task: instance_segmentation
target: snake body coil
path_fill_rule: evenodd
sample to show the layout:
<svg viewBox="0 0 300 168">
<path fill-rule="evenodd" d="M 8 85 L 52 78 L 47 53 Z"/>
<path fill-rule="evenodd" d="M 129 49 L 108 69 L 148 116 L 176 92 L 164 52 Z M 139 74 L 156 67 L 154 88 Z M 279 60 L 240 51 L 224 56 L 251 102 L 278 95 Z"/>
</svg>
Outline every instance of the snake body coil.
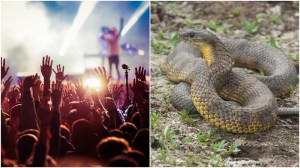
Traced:
<svg viewBox="0 0 300 168">
<path fill-rule="evenodd" d="M 220 39 L 210 32 L 203 30 L 189 29 L 181 32 L 181 37 L 184 42 L 180 42 L 174 49 L 172 53 L 168 56 L 166 66 L 168 79 L 178 83 L 181 82 L 177 87 L 171 97 L 174 107 L 184 108 L 191 111 L 194 108 L 207 120 L 215 126 L 230 132 L 239 133 L 252 133 L 267 130 L 276 122 L 278 108 L 273 94 L 278 95 L 286 93 L 290 85 L 295 85 L 297 77 L 296 70 L 283 54 L 277 50 L 266 45 L 259 45 L 255 43 L 244 40 L 234 40 Z M 267 76 L 263 77 L 249 75 L 238 69 L 232 68 L 233 64 L 239 67 L 245 67 L 255 69 L 263 69 Z"/>
</svg>

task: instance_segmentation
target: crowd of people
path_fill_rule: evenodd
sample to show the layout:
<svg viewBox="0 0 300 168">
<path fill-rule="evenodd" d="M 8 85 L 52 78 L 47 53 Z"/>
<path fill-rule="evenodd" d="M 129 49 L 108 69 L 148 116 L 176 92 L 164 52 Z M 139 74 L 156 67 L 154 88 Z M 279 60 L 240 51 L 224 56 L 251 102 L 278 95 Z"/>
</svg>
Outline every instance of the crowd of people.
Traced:
<svg viewBox="0 0 300 168">
<path fill-rule="evenodd" d="M 129 87 L 132 96 L 128 98 L 120 96 L 124 89 L 123 85 L 109 85 L 111 76 L 107 75 L 105 67 L 95 68 L 94 75 L 101 81 L 102 87 L 98 90 L 92 90 L 84 87 L 81 80 L 73 81 L 69 81 L 65 84 L 68 77 L 64 72 L 64 66 L 57 65 L 56 70 L 52 69 L 53 61 L 49 56 L 43 57 L 41 68 L 42 81 L 37 73 L 19 80 L 17 85 L 11 86 L 13 76 L 6 77 L 9 73 L 9 67 L 6 67 L 5 60 L 1 58 L 1 79 L 3 82 L 1 96 L 1 166 L 112 166 L 116 167 L 125 166 L 132 167 L 136 166 L 145 167 L 149 166 L 149 92 L 147 91 L 149 87 L 146 83 L 146 70 L 142 67 L 135 68 L 135 78 Z M 51 75 L 55 75 L 55 81 L 51 81 Z"/>
</svg>

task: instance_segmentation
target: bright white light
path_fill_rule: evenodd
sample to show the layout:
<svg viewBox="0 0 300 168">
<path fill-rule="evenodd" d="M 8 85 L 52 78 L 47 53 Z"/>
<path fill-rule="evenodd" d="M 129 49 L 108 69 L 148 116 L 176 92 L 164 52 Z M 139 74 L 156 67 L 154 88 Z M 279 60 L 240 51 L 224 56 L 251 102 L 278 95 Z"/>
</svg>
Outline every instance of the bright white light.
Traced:
<svg viewBox="0 0 300 168">
<path fill-rule="evenodd" d="M 76 16 L 71 27 L 70 28 L 65 38 L 63 45 L 59 51 L 59 55 L 62 56 L 64 56 L 68 48 L 72 42 L 75 38 L 83 24 L 87 18 L 93 10 L 93 9 L 97 3 L 97 1 L 82 1 Z"/>
<path fill-rule="evenodd" d="M 17 76 L 20 77 L 22 77 L 34 75 L 37 73 L 35 72 L 17 72 Z"/>
<path fill-rule="evenodd" d="M 138 50 L 138 55 L 144 56 L 143 55 L 145 54 L 144 50 Z"/>
<path fill-rule="evenodd" d="M 145 3 L 144 1 L 142 5 L 141 3 L 141 5 L 132 16 L 125 26 L 124 27 L 121 33 L 122 38 L 130 29 L 137 21 L 146 10 L 149 6 L 149 3 L 145 1 Z"/>
<path fill-rule="evenodd" d="M 84 87 L 88 88 L 93 89 L 99 90 L 101 86 L 101 85 L 100 81 L 96 78 L 90 78 L 86 79 L 83 83 Z"/>
</svg>

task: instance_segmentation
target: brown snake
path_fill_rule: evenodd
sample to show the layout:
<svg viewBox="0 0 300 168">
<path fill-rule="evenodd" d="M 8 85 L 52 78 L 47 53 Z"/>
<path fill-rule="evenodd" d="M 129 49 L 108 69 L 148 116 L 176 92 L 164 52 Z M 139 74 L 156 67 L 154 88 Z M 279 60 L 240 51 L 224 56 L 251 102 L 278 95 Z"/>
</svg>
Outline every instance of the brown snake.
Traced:
<svg viewBox="0 0 300 168">
<path fill-rule="evenodd" d="M 238 40 L 220 39 L 209 31 L 196 29 L 187 29 L 180 33 L 181 39 L 185 42 L 180 42 L 174 49 L 172 53 L 168 56 L 166 66 L 167 75 L 170 80 L 180 83 L 174 93 L 172 102 L 175 107 L 183 107 L 189 110 L 195 108 L 204 118 L 217 127 L 233 133 L 253 133 L 269 129 L 276 121 L 278 109 L 274 95 L 281 95 L 287 92 L 290 86 L 296 85 L 297 79 L 297 73 L 295 68 L 283 54 L 276 49 L 269 46 L 244 40 Z M 233 65 L 239 67 L 245 67 L 255 69 L 263 69 L 267 76 L 261 77 L 247 74 L 241 70 L 233 68 Z"/>
</svg>

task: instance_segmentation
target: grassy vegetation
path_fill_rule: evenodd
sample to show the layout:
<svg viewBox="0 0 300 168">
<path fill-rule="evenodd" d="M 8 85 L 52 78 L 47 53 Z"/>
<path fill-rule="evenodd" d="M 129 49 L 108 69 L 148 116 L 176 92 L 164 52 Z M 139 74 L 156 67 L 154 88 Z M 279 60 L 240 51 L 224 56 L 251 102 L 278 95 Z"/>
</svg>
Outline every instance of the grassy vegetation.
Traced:
<svg viewBox="0 0 300 168">
<path fill-rule="evenodd" d="M 259 69 L 259 75 L 261 76 L 265 76 L 265 73 L 263 69 Z"/>
<path fill-rule="evenodd" d="M 291 94 L 296 88 L 297 87 L 290 84 L 288 88 L 288 94 Z M 298 78 L 299 78 L 299 77 L 298 76 Z"/>
<path fill-rule="evenodd" d="M 175 47 L 176 44 L 180 41 L 178 33 L 170 33 L 166 32 L 161 29 L 157 31 L 157 38 L 151 40 L 151 49 L 154 54 L 159 54 L 168 55 L 171 49 Z"/>
<path fill-rule="evenodd" d="M 161 66 L 160 65 L 159 70 L 161 74 L 166 74 L 166 70 L 165 67 Z"/>
<path fill-rule="evenodd" d="M 189 136 L 184 139 L 184 142 L 188 144 L 192 144 L 198 146 L 204 150 L 203 153 L 197 155 L 193 154 L 187 154 L 185 160 L 187 161 L 182 165 L 187 166 L 208 166 L 209 164 L 212 166 L 225 166 L 226 159 L 231 155 L 236 155 L 239 151 L 240 153 L 240 149 L 238 148 L 239 144 L 238 142 L 234 142 L 231 144 L 225 140 L 223 140 L 227 138 L 222 135 L 222 132 L 214 130 L 210 130 L 210 131 L 198 133 L 196 137 L 193 137 Z"/>
<path fill-rule="evenodd" d="M 278 25 L 281 24 L 282 24 L 282 20 L 280 15 L 278 14 L 273 13 L 273 14 L 262 13 L 258 13 L 256 16 L 256 18 L 257 22 L 261 23 L 262 21 L 266 20 L 271 23 L 274 24 Z"/>
<path fill-rule="evenodd" d="M 292 3 L 292 7 L 299 10 L 299 1 L 297 0 L 293 0 Z"/>
<path fill-rule="evenodd" d="M 290 60 L 299 61 L 299 54 L 294 54 L 296 55 L 290 54 L 288 54 L 288 57 Z"/>
<path fill-rule="evenodd" d="M 239 16 L 244 10 L 244 8 L 239 6 L 240 7 L 235 7 L 232 12 L 235 16 Z"/>
<path fill-rule="evenodd" d="M 156 124 L 159 119 L 160 119 L 160 115 L 154 112 L 151 112 L 150 118 L 151 128 L 151 133 L 152 131 L 155 132 L 159 130 L 159 126 Z"/>
<path fill-rule="evenodd" d="M 227 141 L 223 131 L 215 129 L 194 134 L 183 137 L 180 133 L 175 131 L 174 127 L 169 122 L 163 126 L 159 123 L 161 119 L 160 113 L 155 112 L 151 112 L 151 137 L 154 138 L 157 143 L 157 151 L 156 158 L 159 163 L 164 165 L 173 166 L 223 166 L 228 156 L 236 154 L 240 151 L 238 148 L 239 144 L 237 142 L 231 143 Z M 195 126 L 201 119 L 198 114 L 192 114 L 186 110 L 182 110 L 180 113 L 180 119 L 183 123 L 188 125 Z M 175 151 L 180 151 L 180 144 L 194 146 L 204 151 L 200 153 L 193 153 L 183 154 L 179 156 L 183 158 L 178 159 L 178 155 Z M 162 95 L 161 101 L 163 107 L 167 104 L 170 105 L 170 93 L 167 92 Z M 168 108 L 164 108 L 165 113 L 170 110 Z"/>
<path fill-rule="evenodd" d="M 259 28 L 259 23 L 255 20 L 253 21 L 245 21 L 244 23 L 244 27 L 245 31 L 249 33 L 250 34 L 256 34 L 258 32 Z"/>
<path fill-rule="evenodd" d="M 197 19 L 195 19 L 187 18 L 188 19 L 184 19 L 182 22 L 182 24 L 186 27 L 196 27 L 197 25 L 201 25 L 201 20 Z"/>
<path fill-rule="evenodd" d="M 200 115 L 198 114 L 189 114 L 191 113 L 186 110 L 182 110 L 181 112 L 180 110 L 180 116 L 181 116 L 180 118 L 181 120 L 189 125 L 194 126 L 200 121 Z"/>
<path fill-rule="evenodd" d="M 268 15 L 268 20 L 272 23 L 273 23 L 277 25 L 282 24 L 282 22 L 281 15 L 277 14 L 272 14 Z"/>
<path fill-rule="evenodd" d="M 155 136 L 154 137 L 158 139 L 159 146 L 157 159 L 159 159 L 161 163 L 162 163 L 174 166 L 176 165 L 176 158 L 172 153 L 172 151 L 178 148 L 179 144 L 178 138 L 175 132 L 170 126 L 171 125 L 166 125 L 166 127 L 162 130 L 158 124 L 157 123 L 160 117 L 156 114 L 151 112 L 151 134 Z M 152 119 L 153 115 L 154 117 L 154 119 Z"/>
<path fill-rule="evenodd" d="M 224 138 L 221 134 L 214 130 L 209 130 L 211 131 L 199 133 L 196 138 L 196 141 L 198 145 L 203 146 L 207 146 L 211 154 L 212 155 L 210 155 L 206 157 L 210 162 L 211 165 L 214 166 L 224 166 L 225 161 L 227 157 L 228 156 L 232 155 L 236 155 L 239 151 L 240 153 L 240 149 L 238 149 L 239 144 L 238 142 L 234 142 L 234 143 L 230 145 Z"/>
<path fill-rule="evenodd" d="M 261 23 L 267 16 L 267 14 L 265 13 L 260 13 L 256 14 L 256 19 L 258 23 Z"/>
<path fill-rule="evenodd" d="M 171 104 L 169 100 L 170 96 L 170 93 L 163 93 L 163 97 L 162 106 L 163 106 L 165 111 L 168 111 L 169 107 L 170 109 L 170 104 Z"/>
<path fill-rule="evenodd" d="M 166 11 L 170 12 L 171 13 L 178 12 L 180 10 L 180 6 L 178 4 L 174 3 L 170 3 L 166 4 Z"/>
<path fill-rule="evenodd" d="M 273 38 L 271 38 L 268 42 L 270 46 L 272 46 L 273 47 L 281 50 L 282 48 L 279 44 L 279 42 Z"/>
<path fill-rule="evenodd" d="M 231 143 L 227 141 L 223 131 L 214 129 L 205 132 L 201 132 L 195 135 L 183 137 L 183 142 L 179 140 L 180 135 L 168 124 L 163 128 L 157 123 L 160 119 L 159 115 L 155 113 L 151 113 L 151 129 L 152 135 L 156 135 L 155 137 L 158 141 L 159 146 L 158 151 L 157 158 L 161 164 L 172 166 L 224 166 L 228 156 L 235 155 L 240 152 L 239 148 L 239 143 L 235 142 Z M 184 154 L 183 158 L 179 159 L 182 160 L 179 162 L 176 156 L 176 151 L 180 150 L 180 143 L 187 145 L 189 144 L 203 149 L 203 152 L 196 154 L 192 153 Z M 198 119 L 190 118 L 194 115 L 189 114 L 185 109 L 180 112 L 181 116 L 181 120 L 187 124 L 194 124 L 200 120 Z M 169 99 L 169 95 L 164 95 L 163 100 L 165 101 Z"/>
</svg>

